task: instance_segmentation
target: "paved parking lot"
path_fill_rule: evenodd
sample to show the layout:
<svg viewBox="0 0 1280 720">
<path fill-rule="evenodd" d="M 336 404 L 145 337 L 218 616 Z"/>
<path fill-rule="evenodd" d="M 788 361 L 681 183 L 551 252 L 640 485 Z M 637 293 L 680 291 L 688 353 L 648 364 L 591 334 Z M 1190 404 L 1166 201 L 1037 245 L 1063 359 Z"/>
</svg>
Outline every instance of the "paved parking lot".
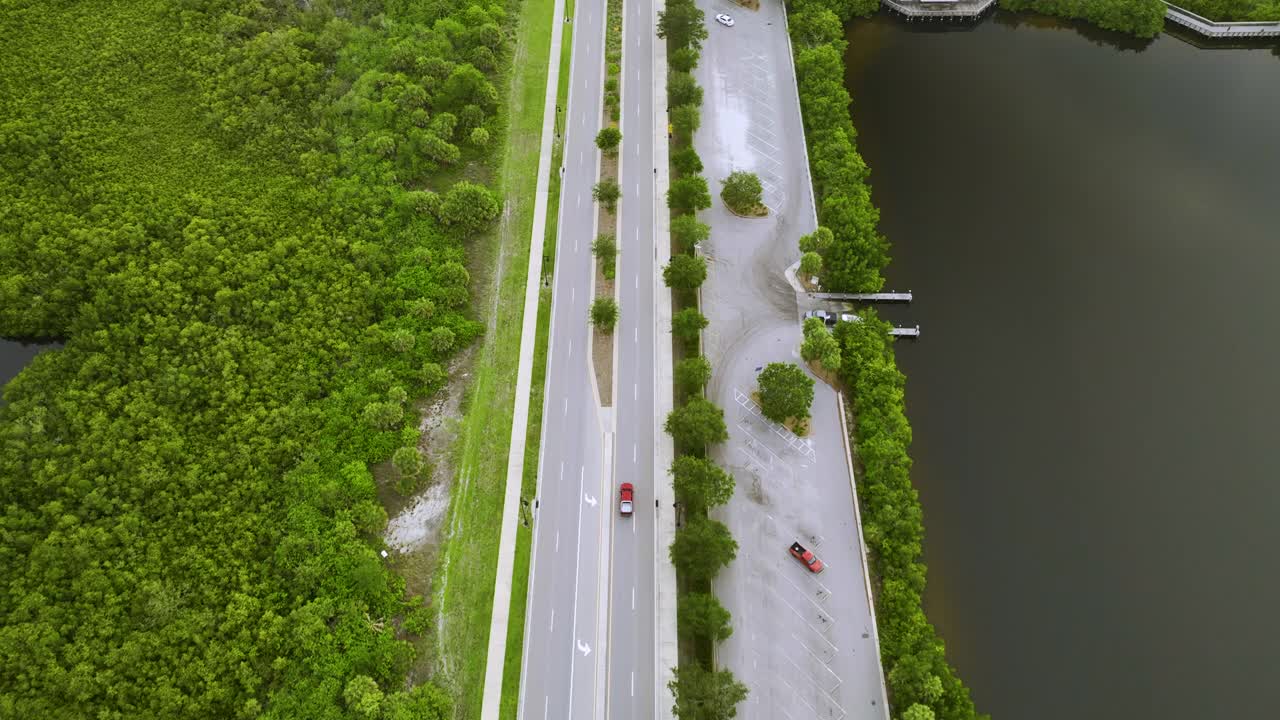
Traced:
<svg viewBox="0 0 1280 720">
<path fill-rule="evenodd" d="M 817 383 L 809 438 L 798 438 L 762 417 L 750 399 L 758 369 L 770 362 L 799 362 L 800 307 L 782 271 L 798 259 L 797 238 L 813 230 L 815 222 L 805 163 L 803 139 L 781 6 L 771 0 L 756 13 L 727 2 L 702 0 L 711 30 L 696 75 L 705 92 L 702 126 L 695 141 L 713 191 L 713 207 L 701 216 L 713 229 L 703 253 L 711 260 L 701 304 L 710 321 L 704 349 L 715 371 L 707 394 L 724 409 L 731 439 L 716 450 L 716 458 L 738 480 L 734 498 L 717 512 L 739 543 L 738 558 L 716 578 L 715 591 L 733 615 L 734 635 L 719 646 L 717 659 L 751 689 L 748 698 L 739 708 L 739 717 L 749 720 L 853 718 L 883 720 L 886 714 L 836 396 L 830 387 Z M 770 217 L 750 220 L 728 214 L 717 197 L 721 180 L 735 169 L 759 174 Z M 788 554 L 787 547 L 796 540 L 815 552 L 828 567 L 815 576 Z M 723 28 L 710 19 L 721 11 L 735 16 L 735 28 Z"/>
</svg>

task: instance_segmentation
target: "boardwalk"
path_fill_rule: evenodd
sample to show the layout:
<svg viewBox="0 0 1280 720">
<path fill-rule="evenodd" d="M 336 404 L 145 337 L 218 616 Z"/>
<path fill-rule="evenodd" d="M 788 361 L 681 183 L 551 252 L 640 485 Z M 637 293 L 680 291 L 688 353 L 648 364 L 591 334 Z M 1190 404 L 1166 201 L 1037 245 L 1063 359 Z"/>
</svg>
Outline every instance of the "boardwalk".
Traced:
<svg viewBox="0 0 1280 720">
<path fill-rule="evenodd" d="M 1254 22 L 1214 22 L 1189 11 L 1167 2 L 1166 20 L 1210 38 L 1261 38 L 1280 37 L 1280 21 Z"/>
<path fill-rule="evenodd" d="M 820 300 L 845 301 L 881 303 L 909 303 L 913 300 L 911 291 L 900 292 L 894 291 L 887 292 L 865 293 L 835 293 L 815 292 L 809 293 L 809 297 Z"/>
<path fill-rule="evenodd" d="M 911 20 L 974 20 L 981 17 L 995 6 L 997 0 L 880 0 L 883 6 Z"/>
</svg>

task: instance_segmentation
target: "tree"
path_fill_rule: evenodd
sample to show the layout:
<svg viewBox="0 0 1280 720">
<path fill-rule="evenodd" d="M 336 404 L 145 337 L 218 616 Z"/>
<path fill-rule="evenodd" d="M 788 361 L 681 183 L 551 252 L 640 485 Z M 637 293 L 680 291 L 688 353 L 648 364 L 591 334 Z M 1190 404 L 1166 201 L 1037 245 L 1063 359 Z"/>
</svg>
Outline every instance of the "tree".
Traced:
<svg viewBox="0 0 1280 720">
<path fill-rule="evenodd" d="M 762 196 L 763 188 L 759 178 L 756 174 L 744 171 L 734 171 L 722 181 L 723 185 L 721 197 L 727 206 L 736 212 L 744 214 L 755 211 L 762 203 Z"/>
<path fill-rule="evenodd" d="M 700 333 L 708 324 L 708 320 L 699 311 L 696 307 L 689 307 L 674 313 L 672 319 L 672 332 L 675 337 L 686 343 L 696 343 L 699 339 Z"/>
<path fill-rule="evenodd" d="M 690 104 L 685 104 L 673 108 L 670 112 L 671 123 L 675 131 L 682 142 L 689 142 L 700 125 L 700 112 L 697 106 Z"/>
<path fill-rule="evenodd" d="M 417 447 L 411 446 L 405 446 L 396 450 L 392 457 L 392 464 L 401 478 L 415 478 L 422 470 L 425 465 L 421 454 Z"/>
<path fill-rule="evenodd" d="M 680 47 L 672 51 L 668 56 L 668 63 L 670 68 L 680 72 L 690 72 L 697 67 L 700 57 L 700 53 L 696 48 L 688 47 Z"/>
<path fill-rule="evenodd" d="M 679 596 L 677 601 L 678 625 L 682 632 L 686 632 L 700 638 L 722 641 L 728 638 L 733 632 L 730 622 L 731 616 L 714 595 L 709 593 L 687 593 Z"/>
<path fill-rule="evenodd" d="M 675 49 L 684 48 L 700 49 L 702 43 L 709 35 L 705 21 L 705 13 L 690 0 L 674 0 L 665 4 L 665 9 L 659 13 L 657 37 L 669 40 Z"/>
<path fill-rule="evenodd" d="M 615 278 L 616 270 L 617 244 L 613 234 L 600 234 L 592 244 L 592 251 L 597 259 L 604 277 L 611 279 Z"/>
<path fill-rule="evenodd" d="M 703 168 L 703 164 L 695 149 L 691 147 L 686 147 L 674 152 L 671 156 L 671 160 L 672 164 L 680 175 L 691 175 L 701 172 Z"/>
<path fill-rule="evenodd" d="M 686 394 L 695 394 L 701 392 L 711 377 L 711 365 L 704 356 L 686 358 L 675 364 L 674 371 L 674 385 Z"/>
<path fill-rule="evenodd" d="M 343 692 L 343 698 L 348 708 L 350 708 L 356 716 L 364 718 L 375 718 L 379 715 L 384 696 L 373 679 L 364 675 L 356 675 L 349 680 Z"/>
<path fill-rule="evenodd" d="M 612 214 L 616 208 L 616 204 L 621 194 L 618 184 L 614 180 L 606 179 L 595 184 L 592 189 L 593 198 L 603 206 Z"/>
<path fill-rule="evenodd" d="M 803 254 L 812 252 L 821 255 L 826 253 L 834 243 L 834 237 L 831 231 L 825 227 L 819 226 L 814 232 L 803 236 L 799 240 L 799 248 Z"/>
<path fill-rule="evenodd" d="M 814 381 L 797 365 L 790 363 L 769 363 L 758 377 L 762 413 L 769 419 L 782 423 L 788 418 L 807 419 L 814 396 Z"/>
<path fill-rule="evenodd" d="M 744 685 L 736 680 L 730 671 L 725 670 L 715 671 L 707 670 L 696 663 L 684 663 L 673 669 L 675 678 L 667 686 L 676 700 L 672 711 L 679 720 L 730 720 L 736 716 L 736 706 L 747 697 L 748 691 Z"/>
<path fill-rule="evenodd" d="M 692 215 L 681 215 L 671 219 L 670 233 L 677 246 L 686 250 L 697 244 L 705 241 L 709 238 L 710 226 L 699 221 Z"/>
<path fill-rule="evenodd" d="M 708 186 L 704 177 L 693 175 L 679 178 L 673 181 L 668 189 L 667 198 L 669 208 L 678 213 L 686 213 L 709 208 L 711 204 Z"/>
<path fill-rule="evenodd" d="M 665 429 L 681 446 L 697 450 L 714 443 L 719 443 L 729 439 L 722 410 L 711 402 L 700 396 L 694 396 L 685 405 L 671 411 L 665 423 Z"/>
<path fill-rule="evenodd" d="M 841 366 L 841 356 L 839 343 L 825 325 L 821 318 L 809 318 L 804 321 L 803 330 L 804 339 L 801 346 L 801 357 L 808 362 L 819 362 L 827 371 L 838 372 Z"/>
<path fill-rule="evenodd" d="M 679 254 L 672 257 L 669 263 L 663 270 L 663 276 L 665 284 L 672 289 L 683 290 L 695 290 L 705 282 L 707 274 L 706 262 L 703 258 L 684 254 Z"/>
<path fill-rule="evenodd" d="M 457 182 L 446 192 L 439 211 L 439 218 L 444 225 L 458 230 L 465 234 L 474 234 L 498 216 L 500 209 L 499 201 L 488 188 L 466 181 Z"/>
<path fill-rule="evenodd" d="M 680 455 L 675 458 L 670 469 L 676 496 L 680 501 L 695 511 L 701 511 L 707 508 L 724 504 L 732 497 L 735 486 L 734 477 L 710 460 L 688 455 Z"/>
<path fill-rule="evenodd" d="M 622 137 L 620 130 L 615 127 L 610 126 L 601 129 L 596 137 L 596 143 L 599 149 L 606 154 L 612 155 L 616 154 Z"/>
<path fill-rule="evenodd" d="M 605 297 L 600 297 L 593 302 L 590 308 L 590 322 L 598 329 L 605 334 L 611 334 L 617 322 L 619 315 L 619 310 L 616 302 L 613 298 Z"/>
<path fill-rule="evenodd" d="M 670 107 L 690 106 L 697 108 L 701 106 L 703 99 L 703 91 L 691 74 L 682 72 L 671 72 L 668 77 L 668 102 Z"/>
<path fill-rule="evenodd" d="M 902 720 L 935 720 L 935 715 L 932 709 L 926 705 L 915 703 L 910 706 L 901 716 Z"/>
<path fill-rule="evenodd" d="M 735 558 L 738 545 L 725 525 L 719 521 L 698 515 L 692 515 L 676 533 L 669 551 L 670 559 L 685 580 L 696 582 L 708 582 L 716 575 L 720 568 L 726 566 Z"/>
<path fill-rule="evenodd" d="M 812 252 L 803 253 L 800 263 L 800 272 L 807 276 L 814 276 L 821 270 L 822 264 L 822 257 L 816 252 Z"/>
<path fill-rule="evenodd" d="M 490 136 L 489 131 L 482 127 L 475 127 L 470 134 L 470 141 L 472 145 L 481 148 L 485 147 L 489 144 Z"/>
</svg>

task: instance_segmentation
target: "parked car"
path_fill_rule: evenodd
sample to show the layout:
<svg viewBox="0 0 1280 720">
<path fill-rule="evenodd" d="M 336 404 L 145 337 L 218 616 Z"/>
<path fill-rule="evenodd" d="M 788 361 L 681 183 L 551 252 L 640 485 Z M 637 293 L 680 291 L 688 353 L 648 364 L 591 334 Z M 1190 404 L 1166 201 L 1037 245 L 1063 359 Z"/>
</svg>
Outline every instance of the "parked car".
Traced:
<svg viewBox="0 0 1280 720">
<path fill-rule="evenodd" d="M 734 20 L 729 14 L 720 13 L 715 16 L 715 20 L 726 27 L 732 27 L 736 24 Z"/>
<path fill-rule="evenodd" d="M 829 327 L 833 327 L 838 320 L 834 314 L 824 310 L 813 310 L 805 313 L 804 317 L 805 319 L 816 318 L 821 319 Z"/>
<path fill-rule="evenodd" d="M 809 571 L 816 574 L 822 572 L 825 566 L 813 553 L 805 548 L 799 542 L 795 542 L 790 545 L 789 550 L 790 554 L 798 560 L 802 562 Z"/>
<path fill-rule="evenodd" d="M 840 322 L 859 322 L 863 319 L 858 315 L 854 313 L 842 313 L 838 315 L 834 313 L 823 310 L 813 310 L 805 313 L 804 319 L 815 318 L 823 319 L 824 324 L 828 327 L 835 327 Z"/>
<path fill-rule="evenodd" d="M 633 499 L 634 491 L 632 483 L 622 483 L 620 487 L 620 511 L 621 515 L 626 516 L 632 515 L 633 509 Z"/>
</svg>

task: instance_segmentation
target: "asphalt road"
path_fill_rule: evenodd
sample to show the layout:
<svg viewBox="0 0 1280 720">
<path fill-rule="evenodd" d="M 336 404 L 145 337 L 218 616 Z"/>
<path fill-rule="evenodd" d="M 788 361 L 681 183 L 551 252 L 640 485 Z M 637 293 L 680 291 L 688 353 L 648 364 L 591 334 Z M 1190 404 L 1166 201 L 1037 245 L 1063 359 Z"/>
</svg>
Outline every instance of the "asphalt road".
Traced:
<svg viewBox="0 0 1280 720">
<path fill-rule="evenodd" d="M 719 646 L 716 659 L 751 690 L 737 715 L 745 720 L 820 718 L 886 719 L 871 613 L 835 392 L 821 381 L 816 384 L 809 438 L 802 440 L 776 431 L 750 411 L 756 369 L 770 362 L 801 362 L 797 352 L 802 338 L 796 295 L 783 271 L 799 258 L 797 239 L 815 228 L 802 129 L 781 5 L 767 2 L 755 13 L 724 0 L 698 0 L 712 25 L 696 75 L 705 92 L 702 125 L 694 140 L 713 189 L 734 169 L 758 173 L 771 214 L 759 220 L 730 215 L 714 192 L 712 207 L 701 216 L 713 229 L 704 250 L 710 261 L 708 280 L 703 287 L 703 310 L 710 322 L 705 335 L 707 355 L 715 371 L 707 394 L 724 409 L 731 439 L 715 449 L 715 458 L 736 477 L 735 497 L 716 513 L 729 527 L 739 545 L 738 557 L 715 580 L 715 591 L 733 618 L 733 635 Z M 797 540 L 815 551 L 828 568 L 814 576 L 788 555 L 787 545 Z M 734 16 L 736 27 L 726 28 L 713 23 L 716 12 Z"/>
<path fill-rule="evenodd" d="M 615 485 L 628 481 L 635 487 L 635 511 L 631 517 L 614 517 L 609 617 L 607 717 L 611 720 L 650 720 L 655 717 L 655 525 L 654 422 L 655 352 L 654 297 L 654 205 L 653 46 L 657 41 L 653 20 L 653 0 L 628 0 L 624 3 L 620 161 L 619 264 L 616 284 L 621 315 L 616 333 L 616 416 Z"/>
<path fill-rule="evenodd" d="M 591 379 L 588 314 L 592 289 L 592 244 L 597 211 L 590 192 L 598 174 L 599 158 L 594 140 L 601 123 L 605 7 L 602 0 L 581 0 L 576 4 L 565 137 L 547 374 L 542 421 L 542 433 L 521 688 L 520 717 L 583 720 L 598 718 L 603 704 L 604 607 L 602 563 L 607 560 L 608 528 L 616 506 L 608 477 L 608 452 L 613 448 L 607 415 L 602 415 Z"/>
</svg>

